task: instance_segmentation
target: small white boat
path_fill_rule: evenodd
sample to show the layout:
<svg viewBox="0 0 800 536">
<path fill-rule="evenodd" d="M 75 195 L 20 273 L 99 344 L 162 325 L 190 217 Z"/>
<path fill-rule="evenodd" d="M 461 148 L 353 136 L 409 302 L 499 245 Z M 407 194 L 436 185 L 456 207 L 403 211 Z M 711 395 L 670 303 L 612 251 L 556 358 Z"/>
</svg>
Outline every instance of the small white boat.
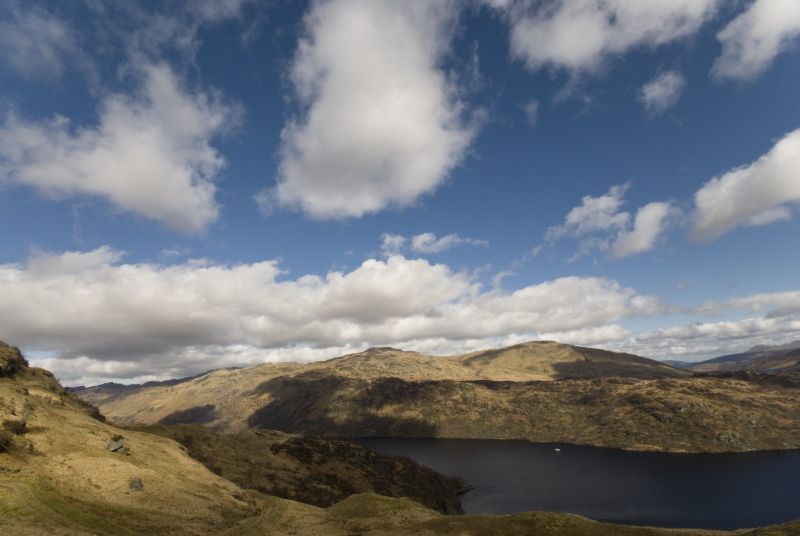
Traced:
<svg viewBox="0 0 800 536">
<path fill-rule="evenodd" d="M 554 450 L 556 453 L 560 453 L 561 451 L 561 449 L 559 448 L 554 448 Z"/>
</svg>

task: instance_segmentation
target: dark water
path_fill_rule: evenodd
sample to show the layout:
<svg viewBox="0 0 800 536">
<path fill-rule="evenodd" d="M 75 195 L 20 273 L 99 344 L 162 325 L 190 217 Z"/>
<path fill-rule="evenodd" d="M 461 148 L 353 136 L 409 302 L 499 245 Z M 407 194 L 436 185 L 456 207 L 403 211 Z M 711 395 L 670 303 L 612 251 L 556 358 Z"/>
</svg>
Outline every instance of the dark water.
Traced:
<svg viewBox="0 0 800 536">
<path fill-rule="evenodd" d="M 467 513 L 515 513 L 533 510 L 571 512 L 595 519 L 619 523 L 673 527 L 728 529 L 761 526 L 800 518 L 800 451 L 735 454 L 693 455 L 642 453 L 566 445 L 534 444 L 522 441 L 415 439 L 363 439 L 358 442 L 381 453 L 407 456 L 444 474 L 461 476 L 476 488 L 462 496 L 462 505 Z"/>
</svg>

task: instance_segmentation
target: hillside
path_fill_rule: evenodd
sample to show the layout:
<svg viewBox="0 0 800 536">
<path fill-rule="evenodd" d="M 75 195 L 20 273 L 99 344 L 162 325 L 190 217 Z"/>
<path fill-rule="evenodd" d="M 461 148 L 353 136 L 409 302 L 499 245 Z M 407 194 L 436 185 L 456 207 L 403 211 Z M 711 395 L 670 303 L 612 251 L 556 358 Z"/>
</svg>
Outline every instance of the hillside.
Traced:
<svg viewBox="0 0 800 536">
<path fill-rule="evenodd" d="M 75 390 L 77 395 L 101 409 L 104 414 L 119 424 L 206 424 L 218 431 L 243 431 L 251 428 L 250 417 L 273 400 L 263 389 L 267 382 L 287 381 L 292 378 L 327 378 L 330 383 L 351 380 L 359 382 L 373 382 L 393 378 L 410 382 L 429 381 L 458 381 L 471 382 L 494 381 L 553 381 L 575 377 L 616 377 L 657 379 L 686 377 L 691 374 L 642 357 L 601 350 L 577 347 L 544 341 L 526 343 L 502 349 L 457 356 L 438 357 L 388 348 L 375 348 L 326 361 L 306 364 L 288 363 L 270 363 L 241 369 L 213 371 L 186 381 L 148 386 L 123 386 L 111 384 Z"/>
<path fill-rule="evenodd" d="M 28 367 L 15 348 L 0 343 L 2 370 L 0 377 L 0 421 L 3 425 L 0 459 L 0 526 L 11 524 L 17 528 L 4 534 L 44 533 L 75 534 L 88 530 L 100 533 L 128 534 L 146 532 L 163 533 L 168 527 L 183 526 L 186 534 L 205 534 L 209 529 L 231 527 L 256 514 L 257 508 L 238 486 L 216 475 L 188 456 L 175 441 L 135 431 L 123 431 L 99 420 L 96 411 L 64 390 L 48 371 Z M 117 452 L 110 451 L 109 447 L 115 439 L 123 445 Z"/>
<path fill-rule="evenodd" d="M 407 458 L 381 455 L 359 445 L 347 441 L 295 436 L 275 431 L 260 431 L 231 434 L 217 434 L 205 427 L 197 425 L 159 425 L 138 428 L 142 431 L 174 439 L 186 447 L 188 453 L 216 473 L 244 488 L 283 498 L 323 507 L 331 506 L 351 495 L 370 492 L 392 497 L 408 497 L 430 508 L 446 514 L 463 513 L 458 495 L 469 489 L 462 479 L 442 475 L 419 465 Z"/>
<path fill-rule="evenodd" d="M 79 393 L 86 399 L 98 405 L 109 418 L 124 424 L 199 423 L 224 432 L 267 429 L 314 436 L 343 437 L 379 436 L 402 437 L 513 438 L 540 442 L 562 442 L 628 449 L 685 452 L 715 452 L 799 448 L 800 440 L 800 380 L 759 375 L 718 377 L 709 375 L 699 377 L 641 357 L 546 342 L 451 357 L 434 357 L 382 347 L 316 364 L 270 364 L 230 371 L 217 371 L 171 386 L 129 389 L 120 397 L 87 389 Z"/>
<path fill-rule="evenodd" d="M 727 355 L 696 363 L 688 367 L 691 371 L 700 372 L 733 372 L 743 370 L 750 370 L 782 374 L 796 372 L 800 372 L 800 341 L 794 341 L 788 344 L 773 346 L 762 345 L 751 348 L 745 352 Z"/>
<path fill-rule="evenodd" d="M 483 515 L 447 516 L 408 498 L 392 498 L 370 493 L 353 494 L 326 509 L 246 489 L 216 474 L 188 455 L 187 449 L 215 471 L 231 478 L 247 479 L 248 466 L 256 473 L 262 470 L 263 437 L 288 473 L 303 479 L 302 459 L 312 457 L 318 469 L 325 468 L 341 476 L 361 472 L 365 478 L 392 481 L 405 469 L 403 463 L 345 449 L 343 454 L 328 455 L 329 450 L 341 449 L 344 442 L 294 438 L 278 433 L 248 434 L 221 438 L 203 428 L 182 426 L 160 427 L 149 431 L 181 439 L 188 448 L 159 435 L 110 425 L 93 409 L 62 388 L 49 372 L 29 367 L 17 349 L 0 343 L 0 469 L 0 533 L 24 536 L 213 535 L 268 535 L 347 536 L 357 534 L 396 535 L 496 535 L 519 534 L 561 535 L 684 536 L 790 536 L 800 534 L 800 524 L 795 523 L 735 533 L 694 530 L 668 530 L 611 525 L 568 514 L 535 512 L 508 516 Z M 372 458 L 367 465 L 355 466 L 349 456 Z M 327 479 L 323 471 L 317 481 Z"/>
</svg>

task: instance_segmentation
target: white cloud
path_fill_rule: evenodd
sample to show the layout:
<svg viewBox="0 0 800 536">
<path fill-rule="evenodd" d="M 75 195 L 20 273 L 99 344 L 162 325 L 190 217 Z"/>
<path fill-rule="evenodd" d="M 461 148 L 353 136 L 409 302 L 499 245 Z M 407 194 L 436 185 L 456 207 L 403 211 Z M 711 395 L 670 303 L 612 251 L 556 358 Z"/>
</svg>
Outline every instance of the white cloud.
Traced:
<svg viewBox="0 0 800 536">
<path fill-rule="evenodd" d="M 789 317 L 771 318 L 751 317 L 738 320 L 714 322 L 697 322 L 687 325 L 664 328 L 645 333 L 637 334 L 624 341 L 617 341 L 618 347 L 627 351 L 661 359 L 678 359 L 699 360 L 744 351 L 755 345 L 764 344 L 772 345 L 796 339 L 800 333 L 800 315 Z"/>
<path fill-rule="evenodd" d="M 608 193 L 601 196 L 584 196 L 580 205 L 570 210 L 563 224 L 551 227 L 546 232 L 546 239 L 552 245 L 566 236 L 579 240 L 578 251 L 573 259 L 597 250 L 602 251 L 611 251 L 615 257 L 620 258 L 652 250 L 658 239 L 668 227 L 669 216 L 677 211 L 670 202 L 652 202 L 639 209 L 631 227 L 631 214 L 621 209 L 625 202 L 624 197 L 629 184 L 612 186 Z"/>
<path fill-rule="evenodd" d="M 462 104 L 454 86 L 440 66 L 449 47 L 457 10 L 455 1 L 328 0 L 314 2 L 305 19 L 306 37 L 301 39 L 291 70 L 291 80 L 304 112 L 287 123 L 282 133 L 279 171 L 273 197 L 280 204 L 303 211 L 316 218 L 349 218 L 377 212 L 389 206 L 409 206 L 422 195 L 434 191 L 461 160 L 474 135 L 474 127 L 464 121 Z"/>
<path fill-rule="evenodd" d="M 179 264 L 124 263 L 120 253 L 107 247 L 88 252 L 70 252 L 59 255 L 35 254 L 26 265 L 0 265 L 0 314 L 4 339 L 52 360 L 47 364 L 60 374 L 72 374 L 71 381 L 101 373 L 106 377 L 189 374 L 208 368 L 255 362 L 270 358 L 329 355 L 337 349 L 392 344 L 413 348 L 432 340 L 448 341 L 454 349 L 467 340 L 494 340 L 511 336 L 536 339 L 536 333 L 550 333 L 605 326 L 626 317 L 656 314 L 664 309 L 659 301 L 601 277 L 567 277 L 528 286 L 514 291 L 485 290 L 469 276 L 441 264 L 395 256 L 383 261 L 368 260 L 352 271 L 286 278 L 275 261 L 225 265 L 192 260 Z M 74 363 L 93 364 L 83 375 Z M 312 348 L 305 355 L 297 348 Z"/>
<path fill-rule="evenodd" d="M 381 253 L 386 257 L 400 254 L 406 246 L 407 240 L 404 236 L 390 233 L 385 233 L 381 235 L 381 241 L 382 241 L 380 249 Z"/>
<path fill-rule="evenodd" d="M 217 99 L 201 93 L 192 94 L 182 87 L 169 67 L 163 65 L 142 66 L 142 87 L 136 96 L 113 94 L 104 99 L 100 107 L 98 124 L 91 127 L 74 128 L 65 117 L 56 116 L 52 120 L 40 122 L 26 121 L 11 114 L 0 126 L 0 180 L 30 186 L 52 197 L 87 195 L 103 198 L 122 210 L 161 222 L 174 229 L 187 232 L 199 232 L 217 219 L 218 211 L 213 180 L 225 163 L 221 154 L 210 145 L 211 140 L 230 126 L 237 116 L 237 110 L 221 103 Z"/>
<path fill-rule="evenodd" d="M 800 314 L 800 291 L 788 291 L 784 292 L 762 293 L 739 298 L 733 299 L 716 304 L 704 305 L 700 310 L 713 313 L 719 310 L 725 309 L 746 310 L 757 312 L 768 312 L 768 317 L 783 316 L 790 314 Z"/>
<path fill-rule="evenodd" d="M 449 234 L 439 238 L 434 233 L 422 233 L 411 238 L 411 248 L 413 252 L 428 254 L 439 253 L 457 246 L 464 245 L 482 246 L 484 247 L 488 246 L 488 242 L 484 240 L 460 237 L 458 234 Z"/>
<path fill-rule="evenodd" d="M 434 233 L 426 232 L 408 238 L 397 234 L 385 233 L 381 235 L 381 245 L 380 250 L 382 255 L 386 256 L 390 256 L 399 254 L 406 250 L 420 254 L 436 254 L 455 247 L 467 245 L 487 247 L 490 244 L 485 240 L 462 237 L 455 233 L 448 234 L 439 238 Z"/>
<path fill-rule="evenodd" d="M 642 86 L 640 93 L 640 101 L 649 113 L 656 115 L 661 114 L 676 104 L 684 91 L 686 86 L 686 81 L 682 74 L 673 70 L 661 73 L 649 82 Z"/>
<path fill-rule="evenodd" d="M 727 25 L 717 36 L 722 45 L 722 54 L 714 63 L 712 74 L 720 78 L 737 79 L 747 79 L 755 77 L 767 69 L 779 54 L 794 44 L 800 34 L 800 3 L 795 0 L 756 0 L 746 10 Z"/>
<path fill-rule="evenodd" d="M 621 229 L 627 226 L 631 216 L 626 212 L 620 211 L 624 201 L 624 196 L 630 185 L 614 185 L 608 193 L 601 196 L 584 196 L 580 205 L 571 209 L 562 225 L 549 228 L 547 234 L 549 241 L 557 240 L 566 235 L 581 237 L 597 231 L 603 231 Z"/>
<path fill-rule="evenodd" d="M 635 218 L 632 229 L 620 231 L 613 245 L 613 254 L 618 258 L 624 257 L 652 250 L 657 240 L 664 230 L 670 215 L 674 213 L 674 207 L 669 202 L 652 202 L 639 209 Z"/>
<path fill-rule="evenodd" d="M 548 67 L 562 68 L 574 72 L 595 72 L 601 69 L 607 59 L 637 48 L 661 46 L 693 35 L 707 21 L 715 15 L 720 0 L 548 0 L 536 2 L 525 0 L 488 2 L 505 11 L 510 26 L 512 54 L 532 70 Z"/>
<path fill-rule="evenodd" d="M 35 8 L 24 11 L 11 7 L 6 20 L 0 20 L 0 55 L 7 64 L 11 66 L 24 76 L 34 78 L 54 79 L 61 75 L 69 61 L 77 61 L 80 65 L 85 62 L 77 42 L 76 34 L 68 25 L 43 10 Z"/>
<path fill-rule="evenodd" d="M 704 241 L 714 239 L 740 226 L 762 225 L 788 219 L 800 200 L 800 129 L 787 134 L 766 154 L 753 163 L 732 170 L 707 182 L 695 195 L 695 209 L 693 235 L 698 240 Z"/>
</svg>

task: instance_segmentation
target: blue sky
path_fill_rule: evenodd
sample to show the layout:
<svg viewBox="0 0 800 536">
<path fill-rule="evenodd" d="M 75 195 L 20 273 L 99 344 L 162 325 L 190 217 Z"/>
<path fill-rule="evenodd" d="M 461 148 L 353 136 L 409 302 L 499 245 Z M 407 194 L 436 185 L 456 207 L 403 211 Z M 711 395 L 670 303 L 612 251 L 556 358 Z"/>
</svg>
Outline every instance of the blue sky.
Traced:
<svg viewBox="0 0 800 536">
<path fill-rule="evenodd" d="M 544 337 L 660 358 L 696 359 L 800 337 L 800 100 L 800 9 L 793 0 L 637 2 L 626 0 L 365 1 L 260 2 L 253 0 L 206 0 L 194 2 L 4 2 L 0 3 L 0 227 L 1 338 L 18 345 L 68 383 L 167 378 L 218 367 L 274 360 L 314 360 L 384 344 L 443 355 Z"/>
</svg>

